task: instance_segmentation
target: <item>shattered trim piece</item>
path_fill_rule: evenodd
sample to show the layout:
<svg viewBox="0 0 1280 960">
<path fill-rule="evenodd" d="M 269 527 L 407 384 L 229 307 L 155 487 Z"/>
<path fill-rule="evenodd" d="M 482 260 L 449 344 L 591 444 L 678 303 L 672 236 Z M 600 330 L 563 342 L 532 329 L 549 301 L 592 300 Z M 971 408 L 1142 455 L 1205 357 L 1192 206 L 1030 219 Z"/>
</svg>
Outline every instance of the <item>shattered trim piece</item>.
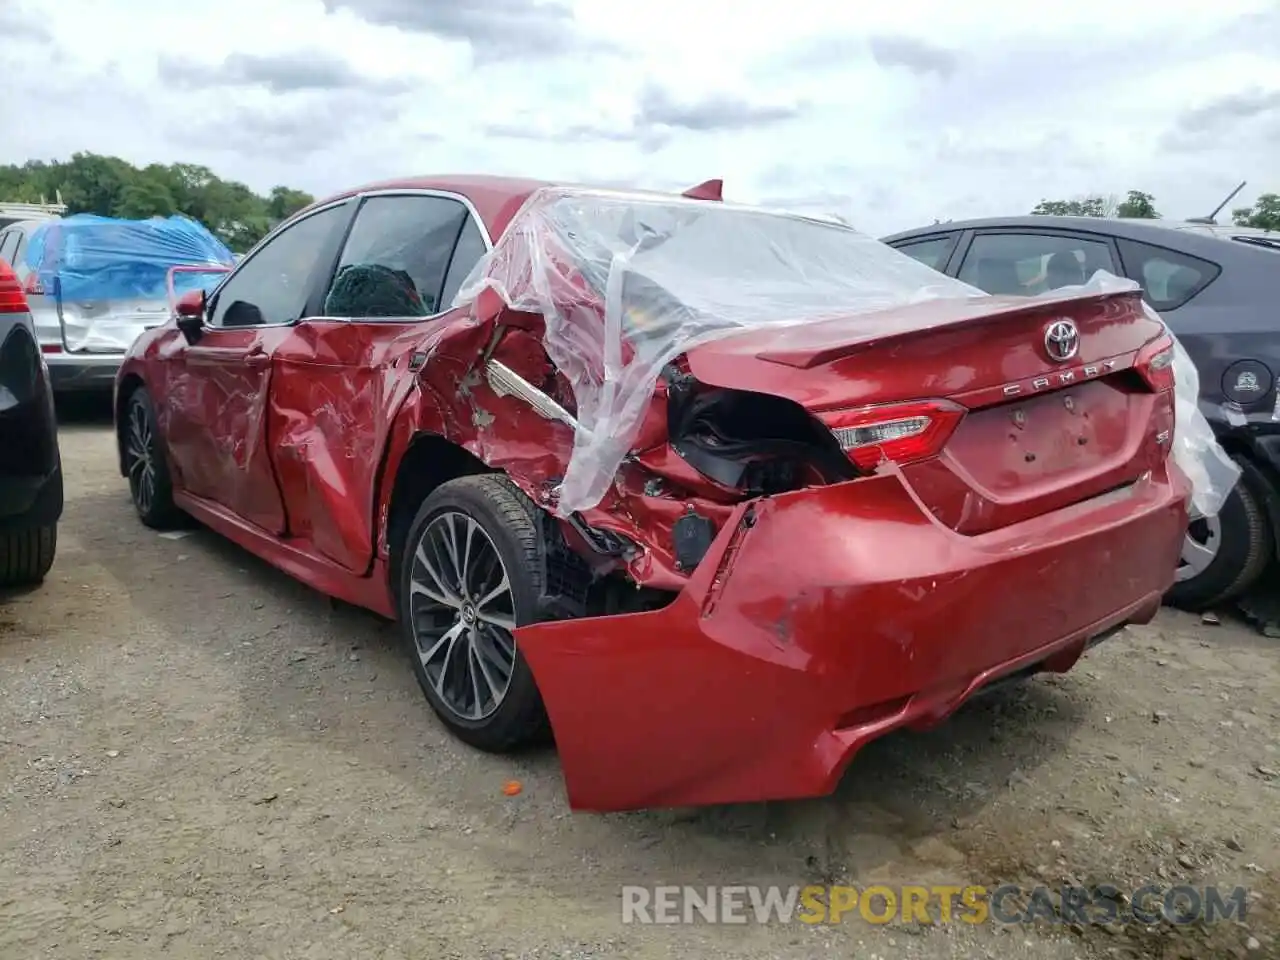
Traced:
<svg viewBox="0 0 1280 960">
<path fill-rule="evenodd" d="M 496 360 L 489 360 L 486 368 L 488 383 L 497 396 L 515 396 L 525 401 L 540 415 L 546 419 L 561 422 L 576 430 L 581 430 L 580 423 L 558 403 L 501 362 Z"/>
</svg>

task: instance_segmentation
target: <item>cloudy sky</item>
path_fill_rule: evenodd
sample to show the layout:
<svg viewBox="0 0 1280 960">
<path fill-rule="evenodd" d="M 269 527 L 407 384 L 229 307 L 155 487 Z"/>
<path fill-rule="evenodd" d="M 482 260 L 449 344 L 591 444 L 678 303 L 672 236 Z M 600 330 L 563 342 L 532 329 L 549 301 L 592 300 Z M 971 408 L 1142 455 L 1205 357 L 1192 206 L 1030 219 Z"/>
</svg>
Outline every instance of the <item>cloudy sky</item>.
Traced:
<svg viewBox="0 0 1280 960">
<path fill-rule="evenodd" d="M 1146 189 L 1167 216 L 1205 215 L 1241 180 L 1250 181 L 1239 202 L 1280 188 L 1280 4 L 1275 0 L 1075 0 L 1071 3 L 994 0 L 964 4 L 919 0 L 874 5 L 808 0 L 233 0 L 185 5 L 169 0 L 0 0 L 0 36 L 6 91 L 0 106 L 0 162 L 64 158 L 77 149 L 119 155 L 135 163 L 193 161 L 263 191 L 280 182 L 319 194 L 387 176 L 441 172 L 490 172 L 669 189 L 723 176 L 730 198 L 836 212 L 873 235 L 949 218 L 1028 211 L 1040 199 Z"/>
</svg>

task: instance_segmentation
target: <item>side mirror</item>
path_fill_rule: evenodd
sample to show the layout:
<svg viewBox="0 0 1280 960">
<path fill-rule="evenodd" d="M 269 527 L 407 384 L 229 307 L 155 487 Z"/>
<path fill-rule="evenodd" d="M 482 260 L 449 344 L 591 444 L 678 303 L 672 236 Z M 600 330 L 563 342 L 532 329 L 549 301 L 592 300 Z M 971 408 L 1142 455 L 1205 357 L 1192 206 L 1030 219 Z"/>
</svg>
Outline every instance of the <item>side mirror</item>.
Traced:
<svg viewBox="0 0 1280 960">
<path fill-rule="evenodd" d="M 205 295 L 203 290 L 194 290 L 183 295 L 177 302 L 174 309 L 177 319 L 177 326 L 186 339 L 189 345 L 193 345 L 199 340 L 202 333 L 203 319 L 205 312 Z"/>
</svg>

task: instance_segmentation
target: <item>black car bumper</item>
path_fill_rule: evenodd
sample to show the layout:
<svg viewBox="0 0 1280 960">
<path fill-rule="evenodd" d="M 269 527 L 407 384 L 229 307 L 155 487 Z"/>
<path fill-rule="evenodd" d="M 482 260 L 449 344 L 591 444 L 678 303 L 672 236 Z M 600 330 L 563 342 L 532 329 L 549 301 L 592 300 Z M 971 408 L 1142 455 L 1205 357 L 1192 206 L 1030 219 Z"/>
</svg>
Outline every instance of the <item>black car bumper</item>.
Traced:
<svg viewBox="0 0 1280 960">
<path fill-rule="evenodd" d="M 53 525 L 60 519 L 64 504 L 64 494 L 62 473 L 59 466 L 49 474 L 37 477 L 0 477 L 0 531 L 9 531 Z"/>
<path fill-rule="evenodd" d="M 0 370 L 0 530 L 22 529 L 50 525 L 60 518 L 63 507 L 63 483 L 54 400 L 43 366 L 30 371 L 30 358 L 25 368 L 10 356 L 9 363 Z M 20 352 L 11 348 L 10 353 L 16 355 Z"/>
</svg>

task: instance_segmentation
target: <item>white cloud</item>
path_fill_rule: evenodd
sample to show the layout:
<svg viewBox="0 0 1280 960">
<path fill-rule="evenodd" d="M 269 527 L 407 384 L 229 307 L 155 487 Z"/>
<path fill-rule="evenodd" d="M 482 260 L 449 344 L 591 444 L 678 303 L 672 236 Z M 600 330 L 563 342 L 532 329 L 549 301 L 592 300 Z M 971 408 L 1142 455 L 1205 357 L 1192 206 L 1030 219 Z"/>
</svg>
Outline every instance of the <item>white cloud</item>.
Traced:
<svg viewBox="0 0 1280 960">
<path fill-rule="evenodd" d="M 1078 0 L 1071 6 L 992 0 L 978 7 L 917 0 L 872 9 L 817 0 L 651 0 L 643 4 L 590 0 L 237 0 L 188 7 L 165 0 L 63 1 L 7 0 L 0 22 L 6 41 L 6 96 L 0 109 L 0 162 L 63 158 L 78 150 L 119 155 L 135 163 L 195 161 L 262 191 L 280 182 L 321 194 L 395 175 L 477 171 L 671 189 L 723 176 L 728 196 L 834 210 L 874 235 L 942 219 L 1026 212 L 1040 199 L 1146 189 L 1168 216 L 1205 214 L 1242 178 L 1251 182 L 1239 202 L 1280 186 L 1280 15 L 1273 1 Z"/>
</svg>

